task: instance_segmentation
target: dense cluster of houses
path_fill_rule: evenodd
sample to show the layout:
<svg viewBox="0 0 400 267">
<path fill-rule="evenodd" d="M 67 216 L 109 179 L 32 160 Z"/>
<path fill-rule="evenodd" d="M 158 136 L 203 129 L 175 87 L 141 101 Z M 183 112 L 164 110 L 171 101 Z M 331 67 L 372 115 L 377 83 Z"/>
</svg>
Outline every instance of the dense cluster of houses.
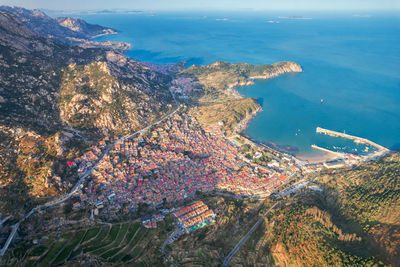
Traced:
<svg viewBox="0 0 400 267">
<path fill-rule="evenodd" d="M 110 139 L 111 138 L 107 137 L 100 141 L 97 145 L 93 145 L 90 149 L 81 156 L 76 158 L 72 161 L 67 161 L 68 166 L 71 167 L 78 167 L 78 174 L 82 174 L 83 173 L 89 168 L 94 165 L 94 164 L 99 158 L 102 154 L 107 145 L 115 139 L 118 137 L 116 135 L 115 137 Z"/>
<path fill-rule="evenodd" d="M 142 218 L 142 223 L 145 228 L 157 228 L 157 222 L 164 220 L 165 216 L 162 214 L 157 214 L 149 217 Z"/>
<path fill-rule="evenodd" d="M 234 176 L 228 175 L 224 181 L 219 182 L 218 188 L 233 192 L 237 195 L 246 196 L 251 197 L 257 199 L 262 199 L 270 195 L 270 193 L 281 187 L 287 180 L 288 176 L 280 173 L 274 170 L 268 170 L 264 168 L 257 168 L 257 172 L 254 172 L 253 168 L 247 166 L 243 166 L 240 171 Z"/>
<path fill-rule="evenodd" d="M 208 208 L 208 206 L 201 201 L 199 201 L 189 206 L 180 208 L 175 212 L 173 214 L 178 224 L 179 224 L 188 232 L 189 232 L 205 225 L 207 225 L 213 222 L 215 218 L 215 214 L 212 210 Z"/>
<path fill-rule="evenodd" d="M 117 209 L 126 212 L 134 210 L 141 204 L 145 204 L 155 207 L 161 206 L 165 202 L 171 202 L 183 199 L 193 195 L 196 191 L 207 192 L 216 189 L 226 190 L 239 195 L 261 198 L 282 185 L 288 177 L 276 171 L 250 165 L 239 158 L 238 148 L 225 138 L 218 125 L 203 130 L 194 118 L 188 115 L 175 115 L 150 133 L 146 135 L 118 141 L 109 153 L 105 155 L 92 172 L 92 178 L 87 187 L 87 197 L 91 203 L 111 209 Z"/>
<path fill-rule="evenodd" d="M 192 78 L 184 77 L 178 77 L 171 82 L 171 86 L 170 89 L 175 93 L 180 93 L 178 94 L 186 95 L 190 93 L 195 90 L 200 90 L 201 86 L 201 85 Z"/>
</svg>

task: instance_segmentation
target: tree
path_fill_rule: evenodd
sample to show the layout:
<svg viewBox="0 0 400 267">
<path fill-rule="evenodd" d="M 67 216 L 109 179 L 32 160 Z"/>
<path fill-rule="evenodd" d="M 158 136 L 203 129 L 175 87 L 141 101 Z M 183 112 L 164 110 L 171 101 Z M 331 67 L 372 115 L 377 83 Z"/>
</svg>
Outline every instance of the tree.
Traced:
<svg viewBox="0 0 400 267">
<path fill-rule="evenodd" d="M 66 214 L 70 214 L 72 211 L 73 206 L 72 202 L 70 202 L 64 205 L 64 213 Z"/>
</svg>

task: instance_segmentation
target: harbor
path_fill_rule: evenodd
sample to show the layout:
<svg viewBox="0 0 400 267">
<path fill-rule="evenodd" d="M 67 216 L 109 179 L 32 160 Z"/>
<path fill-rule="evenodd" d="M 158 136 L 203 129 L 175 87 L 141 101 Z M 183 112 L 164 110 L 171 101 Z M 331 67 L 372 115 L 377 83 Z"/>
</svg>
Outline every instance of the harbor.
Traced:
<svg viewBox="0 0 400 267">
<path fill-rule="evenodd" d="M 376 143 L 364 138 L 362 138 L 344 133 L 338 132 L 331 130 L 326 129 L 319 127 L 317 127 L 316 130 L 317 133 L 321 133 L 324 134 L 334 137 L 340 137 L 352 140 L 356 143 L 367 144 L 378 149 L 378 151 L 388 151 L 390 150 Z"/>
<path fill-rule="evenodd" d="M 312 164 L 314 167 L 320 165 L 326 168 L 341 168 L 347 166 L 352 166 L 360 164 L 374 160 L 386 155 L 390 153 L 390 150 L 374 142 L 367 139 L 348 134 L 326 129 L 317 126 L 316 131 L 318 133 L 328 135 L 334 137 L 338 137 L 348 139 L 353 141 L 358 144 L 368 145 L 377 149 L 365 155 L 356 155 L 352 153 L 339 152 L 335 151 L 315 145 L 316 144 L 311 145 L 312 148 L 326 153 L 332 157 L 330 159 L 322 160 L 319 162 L 315 162 Z"/>
</svg>

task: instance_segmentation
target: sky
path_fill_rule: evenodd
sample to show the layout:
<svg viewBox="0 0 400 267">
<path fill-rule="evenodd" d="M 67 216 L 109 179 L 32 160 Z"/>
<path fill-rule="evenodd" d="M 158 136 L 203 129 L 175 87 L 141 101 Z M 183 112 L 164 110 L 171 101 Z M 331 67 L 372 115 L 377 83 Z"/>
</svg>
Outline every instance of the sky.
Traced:
<svg viewBox="0 0 400 267">
<path fill-rule="evenodd" d="M 400 0 L 0 0 L 0 5 L 12 5 L 19 6 L 31 9 L 35 8 L 42 9 L 65 10 L 87 10 L 112 9 L 155 10 L 153 11 L 162 10 L 253 10 L 365 10 L 400 9 Z"/>
</svg>

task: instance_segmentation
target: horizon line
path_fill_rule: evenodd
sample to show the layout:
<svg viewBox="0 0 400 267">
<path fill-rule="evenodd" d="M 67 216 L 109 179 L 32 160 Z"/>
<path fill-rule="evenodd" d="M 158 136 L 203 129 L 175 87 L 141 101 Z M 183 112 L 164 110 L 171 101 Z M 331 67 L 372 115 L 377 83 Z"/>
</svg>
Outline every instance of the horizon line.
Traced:
<svg viewBox="0 0 400 267">
<path fill-rule="evenodd" d="M 206 8 L 202 9 L 194 8 L 175 8 L 171 9 L 163 8 L 159 9 L 137 8 L 96 8 L 90 9 L 86 8 L 82 9 L 73 9 L 69 8 L 63 9 L 56 9 L 41 7 L 29 8 L 21 6 L 13 5 L 0 5 L 0 6 L 4 6 L 34 10 L 51 11 L 55 12 L 60 11 L 83 12 L 115 11 L 138 12 L 191 12 L 224 11 L 234 11 L 257 12 L 274 11 L 283 12 L 281 11 L 290 12 L 354 12 L 370 12 L 389 11 L 394 12 L 400 10 L 400 6 L 398 7 L 386 8 L 359 8 L 355 9 L 341 8 L 331 8 L 333 9 L 325 8 L 261 8 L 229 8 L 225 9 L 219 8 Z"/>
</svg>

